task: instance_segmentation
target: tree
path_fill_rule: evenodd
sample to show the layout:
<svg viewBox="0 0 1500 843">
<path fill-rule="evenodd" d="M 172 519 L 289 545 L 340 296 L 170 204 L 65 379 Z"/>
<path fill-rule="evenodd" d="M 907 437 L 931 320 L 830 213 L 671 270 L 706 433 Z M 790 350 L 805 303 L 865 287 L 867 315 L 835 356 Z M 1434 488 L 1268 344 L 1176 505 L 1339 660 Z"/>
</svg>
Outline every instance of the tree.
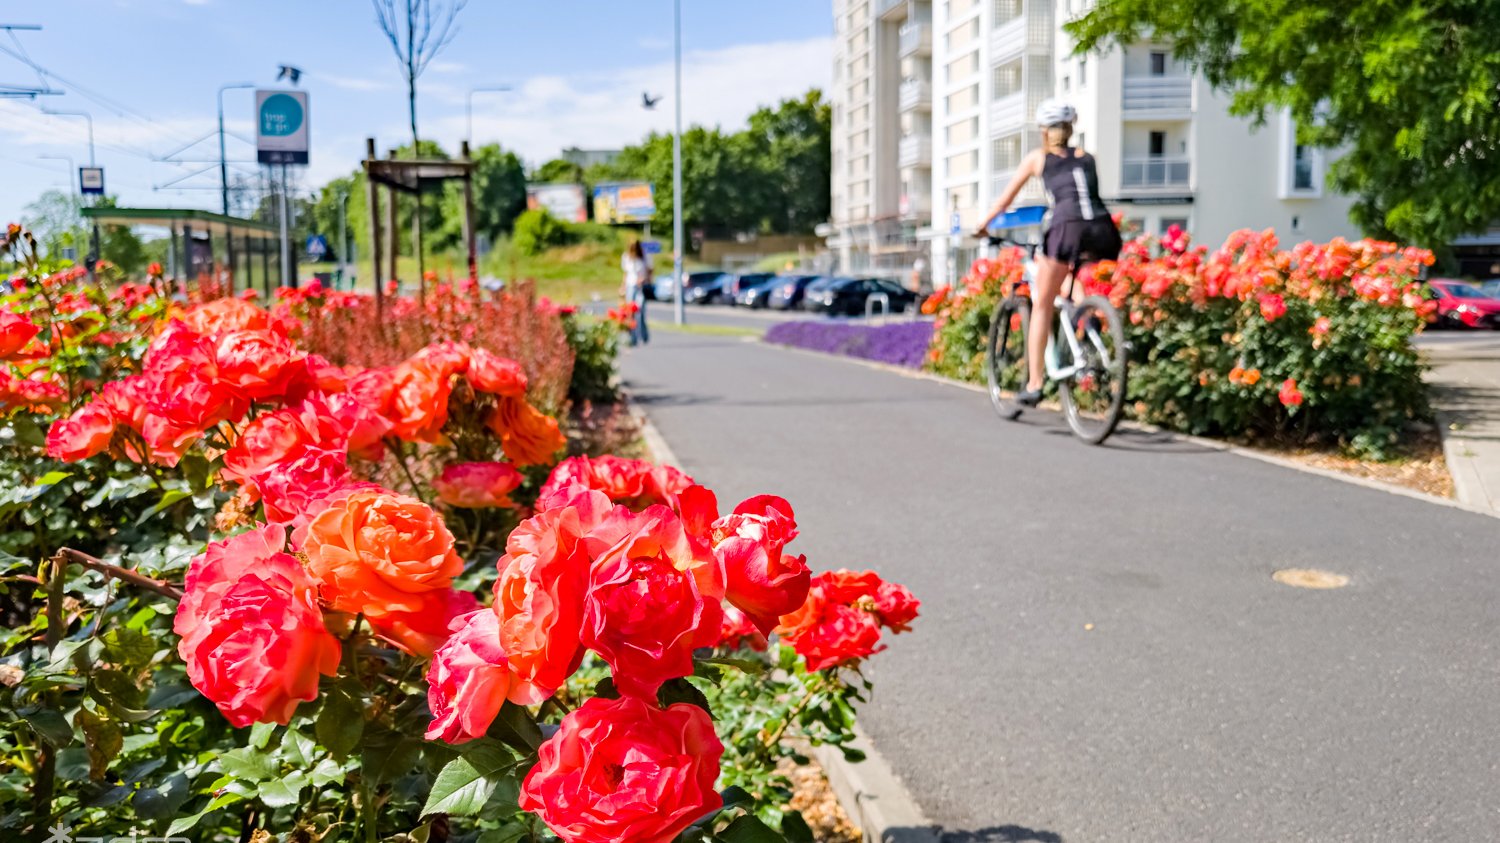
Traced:
<svg viewBox="0 0 1500 843">
<path fill-rule="evenodd" d="M 1370 233 L 1438 247 L 1465 233 L 1481 230 L 1500 217 L 1500 53 L 1493 48 L 1500 0 L 1436 0 L 1415 5 L 1366 0 L 1329 4 L 1266 0 L 1108 0 L 1068 26 L 1082 51 L 1133 43 L 1146 36 L 1173 41 L 1175 55 L 1201 69 L 1214 86 L 1233 92 L 1232 112 L 1262 121 L 1268 112 L 1286 107 L 1297 122 L 1299 142 L 1338 150 L 1330 175 L 1333 187 L 1357 197 L 1352 217 Z"/>
<path fill-rule="evenodd" d="M 23 222 L 36 236 L 43 255 L 49 259 L 61 259 L 65 248 L 76 248 L 77 261 L 81 263 L 91 247 L 91 229 L 80 213 L 77 197 L 63 191 L 53 190 L 44 193 L 25 208 Z M 100 227 L 100 255 L 130 274 L 143 269 L 147 261 L 144 244 L 128 226 L 106 225 Z M 116 196 L 100 197 L 96 205 L 107 208 L 118 207 Z"/>
<path fill-rule="evenodd" d="M 522 163 L 515 153 L 503 150 L 498 144 L 489 144 L 470 152 L 474 163 L 473 182 L 476 233 L 488 235 L 492 240 L 511 229 L 517 216 L 526 209 L 526 180 Z M 463 245 L 462 223 L 464 210 L 462 183 L 448 182 L 442 204 L 443 227 L 439 233 L 442 245 Z"/>
<path fill-rule="evenodd" d="M 413 148 L 419 143 L 417 124 L 417 81 L 430 63 L 457 34 L 456 19 L 468 0 L 451 0 L 447 5 L 441 0 L 372 0 L 379 26 L 390 42 L 407 84 L 410 125 Z"/>
<path fill-rule="evenodd" d="M 533 181 L 543 183 L 582 183 L 584 178 L 584 172 L 582 167 L 575 163 L 564 159 L 559 158 L 548 161 L 535 170 L 532 176 Z"/>
<path fill-rule="evenodd" d="M 776 109 L 762 108 L 750 116 L 747 134 L 763 174 L 761 185 L 771 192 L 765 204 L 767 230 L 785 233 L 811 233 L 815 226 L 828 220 L 831 206 L 831 108 L 818 89 L 811 89 L 801 98 L 784 100 Z"/>
</svg>

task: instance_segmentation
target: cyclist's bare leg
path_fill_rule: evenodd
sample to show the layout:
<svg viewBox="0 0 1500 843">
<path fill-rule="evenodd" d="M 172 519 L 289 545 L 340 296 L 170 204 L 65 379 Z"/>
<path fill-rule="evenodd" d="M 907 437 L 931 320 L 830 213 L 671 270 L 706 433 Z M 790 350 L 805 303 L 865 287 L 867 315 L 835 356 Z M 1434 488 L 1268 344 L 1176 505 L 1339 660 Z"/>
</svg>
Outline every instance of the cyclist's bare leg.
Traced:
<svg viewBox="0 0 1500 843">
<path fill-rule="evenodd" d="M 1045 350 L 1056 314 L 1055 301 L 1069 270 L 1069 265 L 1046 256 L 1038 256 L 1035 284 L 1031 291 L 1032 311 L 1027 343 L 1027 359 L 1029 370 L 1028 391 L 1040 390 L 1045 382 Z"/>
</svg>

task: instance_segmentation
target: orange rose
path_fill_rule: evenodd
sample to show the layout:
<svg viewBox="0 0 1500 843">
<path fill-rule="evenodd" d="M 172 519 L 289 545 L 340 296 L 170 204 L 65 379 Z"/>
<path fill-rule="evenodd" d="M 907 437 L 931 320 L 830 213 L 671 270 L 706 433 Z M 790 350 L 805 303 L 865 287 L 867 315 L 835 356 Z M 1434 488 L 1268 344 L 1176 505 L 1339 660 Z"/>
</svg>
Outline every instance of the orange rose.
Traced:
<svg viewBox="0 0 1500 843">
<path fill-rule="evenodd" d="M 498 356 L 483 349 L 474 349 L 469 359 L 467 378 L 475 391 L 510 397 L 523 397 L 527 386 L 527 378 L 520 364 L 516 361 Z"/>
<path fill-rule="evenodd" d="M 468 462 L 451 464 L 445 467 L 440 477 L 433 481 L 433 486 L 441 500 L 451 506 L 462 508 L 513 508 L 517 505 L 508 495 L 522 484 L 524 478 L 512 465 L 502 462 Z"/>
<path fill-rule="evenodd" d="M 302 548 L 308 559 L 308 569 L 321 584 L 321 597 L 334 609 L 379 620 L 394 615 L 430 608 L 428 592 L 447 589 L 464 565 L 453 549 L 453 537 L 435 511 L 416 499 L 381 489 L 364 489 L 336 500 L 307 525 Z"/>
<path fill-rule="evenodd" d="M 441 436 L 441 430 L 448 418 L 448 402 L 451 391 L 451 376 L 441 369 L 421 361 L 409 360 L 396 366 L 393 373 L 393 386 L 389 414 L 393 433 L 399 438 L 410 441 L 437 442 Z"/>
<path fill-rule="evenodd" d="M 221 298 L 192 308 L 177 317 L 195 332 L 204 335 L 244 330 L 264 330 L 270 327 L 270 316 L 266 311 L 244 300 L 233 298 Z"/>
<path fill-rule="evenodd" d="M 502 396 L 486 420 L 486 424 L 501 440 L 505 454 L 517 465 L 533 465 L 546 463 L 560 450 L 566 446 L 566 437 L 560 430 L 557 420 L 540 412 L 523 398 Z"/>
</svg>

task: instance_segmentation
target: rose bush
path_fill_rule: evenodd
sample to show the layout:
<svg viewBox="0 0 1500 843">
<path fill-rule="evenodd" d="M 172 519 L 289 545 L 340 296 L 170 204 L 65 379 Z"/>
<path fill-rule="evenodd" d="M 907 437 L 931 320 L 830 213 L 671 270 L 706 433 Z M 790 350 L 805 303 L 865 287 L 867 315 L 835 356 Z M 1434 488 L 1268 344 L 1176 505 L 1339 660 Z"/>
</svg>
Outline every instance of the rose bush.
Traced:
<svg viewBox="0 0 1500 843">
<path fill-rule="evenodd" d="M 29 838 L 61 824 L 78 836 L 181 835 L 199 840 L 358 841 L 470 840 L 669 841 L 681 835 L 724 840 L 809 839 L 776 766 L 790 733 L 843 747 L 851 738 L 853 705 L 869 690 L 858 669 L 880 647 L 882 631 L 905 632 L 918 608 L 910 594 L 870 573 L 813 576 L 804 558 L 788 550 L 799 529 L 790 503 L 756 495 L 722 515 L 714 495 L 678 470 L 613 456 L 566 458 L 564 428 L 550 412 L 567 394 L 547 356 L 555 311 L 523 299 L 490 306 L 467 289 L 382 304 L 397 322 L 365 345 L 334 342 L 332 325 L 361 325 L 372 305 L 311 288 L 281 292 L 269 309 L 244 299 L 186 299 L 162 286 L 89 288 L 76 272 L 47 273 L 33 262 L 0 305 L 23 340 L 4 364 L 14 383 L 0 444 L 17 480 L 0 488 L 0 517 L 29 536 L 1 536 L 0 587 L 8 623 L 1 636 L 0 832 Z M 479 318 L 521 320 L 529 308 L 539 333 L 490 347 Z M 24 232 L 9 231 L 6 246 L 26 246 Z"/>
<path fill-rule="evenodd" d="M 1411 341 L 1434 309 L 1420 278 L 1433 259 L 1429 252 L 1370 240 L 1304 243 L 1282 250 L 1272 232 L 1238 231 L 1216 251 L 1191 247 L 1187 234 L 1175 229 L 1160 240 L 1146 237 L 1128 243 L 1119 260 L 1099 263 L 1082 279 L 1088 292 L 1107 295 L 1124 316 L 1131 357 L 1129 408 L 1136 418 L 1196 434 L 1333 443 L 1356 454 L 1381 458 L 1391 454 L 1411 424 L 1430 418 L 1420 356 Z M 923 307 L 938 317 L 927 366 L 940 374 L 971 380 L 983 379 L 983 351 L 994 304 L 1013 289 L 1023 288 L 1021 251 L 1011 248 L 993 260 L 977 260 L 957 290 L 940 289 Z"/>
</svg>

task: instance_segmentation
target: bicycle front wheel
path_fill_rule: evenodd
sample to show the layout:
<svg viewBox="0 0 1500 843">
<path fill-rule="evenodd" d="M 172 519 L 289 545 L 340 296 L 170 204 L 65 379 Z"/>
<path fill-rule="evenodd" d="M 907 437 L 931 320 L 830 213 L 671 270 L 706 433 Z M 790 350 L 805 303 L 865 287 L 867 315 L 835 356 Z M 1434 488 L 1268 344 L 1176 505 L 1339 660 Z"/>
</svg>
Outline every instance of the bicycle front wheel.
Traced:
<svg viewBox="0 0 1500 843">
<path fill-rule="evenodd" d="M 1031 311 L 1029 299 L 1018 296 L 1009 296 L 998 303 L 992 316 L 984 358 L 984 366 L 991 402 L 998 415 L 1007 420 L 1015 420 L 1024 409 L 1015 400 L 1016 393 L 1023 388 L 1028 378 L 1026 351 L 1026 341 Z"/>
<path fill-rule="evenodd" d="M 1078 437 L 1092 444 L 1100 444 L 1113 432 L 1122 415 L 1127 389 L 1127 348 L 1123 323 L 1113 305 L 1103 296 L 1090 296 L 1079 305 L 1069 327 L 1082 351 L 1081 359 L 1073 361 L 1078 368 L 1061 386 L 1060 394 L 1067 422 Z"/>
</svg>

